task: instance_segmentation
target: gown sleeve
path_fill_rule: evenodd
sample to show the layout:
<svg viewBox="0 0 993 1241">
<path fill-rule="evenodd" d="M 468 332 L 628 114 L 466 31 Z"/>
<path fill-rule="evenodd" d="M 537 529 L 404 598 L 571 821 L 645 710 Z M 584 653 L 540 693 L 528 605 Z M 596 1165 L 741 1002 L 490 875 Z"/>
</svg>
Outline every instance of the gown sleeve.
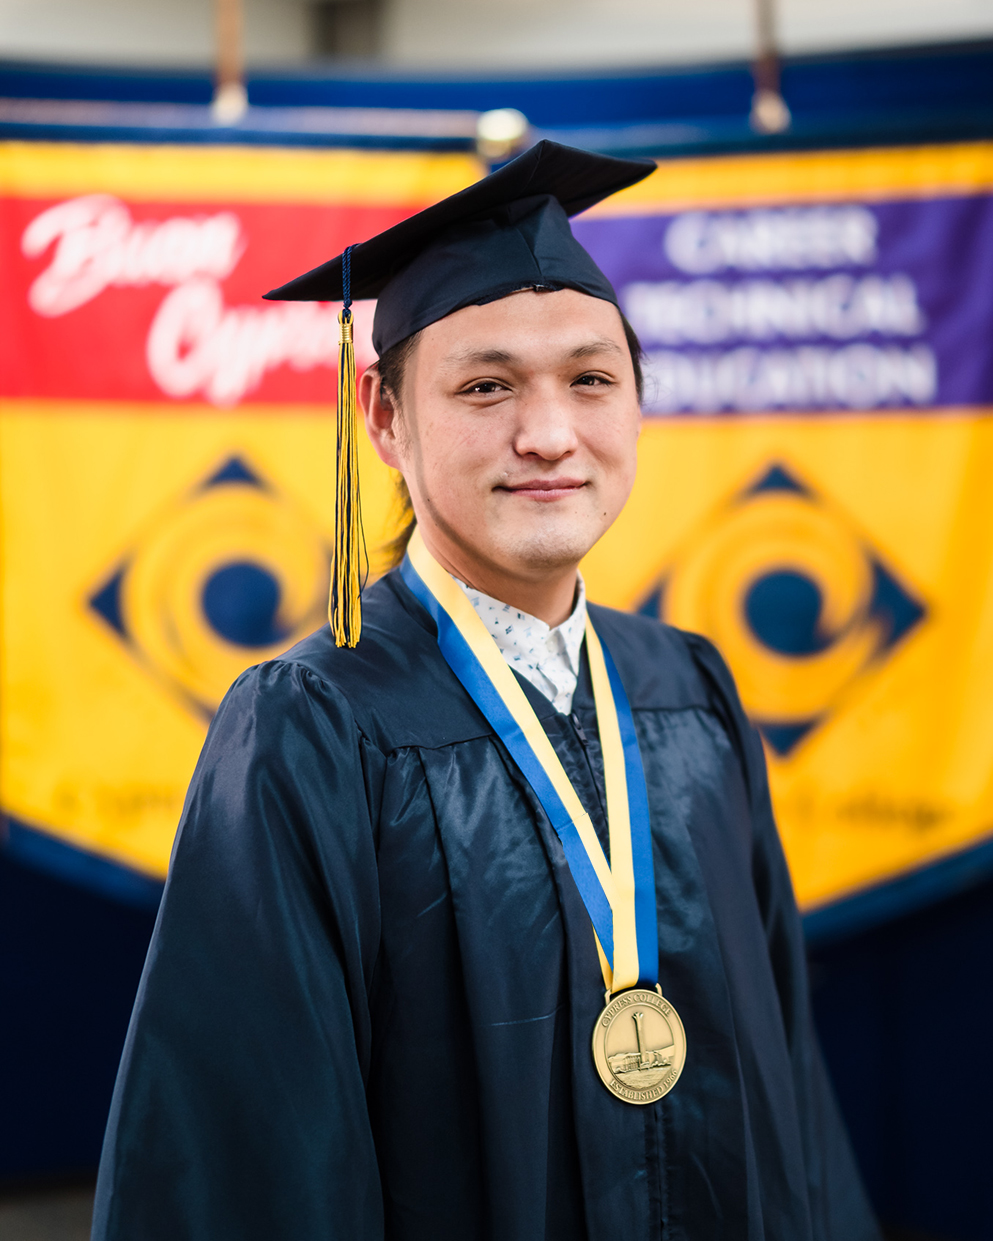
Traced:
<svg viewBox="0 0 993 1241">
<path fill-rule="evenodd" d="M 372 822 L 370 765 L 378 761 L 339 693 L 297 663 L 273 662 L 248 671 L 233 685 L 212 724 L 189 792 L 112 1102 L 97 1188 L 93 1241 L 332 1241 L 336 1238 L 376 1241 L 384 1235 L 381 1190 L 365 1095 L 370 1048 L 368 992 L 379 939 L 379 901 Z"/>
<path fill-rule="evenodd" d="M 712 691 L 715 704 L 741 761 L 748 790 L 753 833 L 752 880 L 760 907 L 788 1045 L 807 1174 L 811 1229 L 814 1241 L 879 1241 L 880 1234 L 861 1180 L 820 1051 L 812 1017 L 803 934 L 790 876 L 772 810 L 764 752 L 758 735 L 743 712 L 731 674 L 715 647 L 703 637 L 687 634 L 695 661 Z"/>
</svg>

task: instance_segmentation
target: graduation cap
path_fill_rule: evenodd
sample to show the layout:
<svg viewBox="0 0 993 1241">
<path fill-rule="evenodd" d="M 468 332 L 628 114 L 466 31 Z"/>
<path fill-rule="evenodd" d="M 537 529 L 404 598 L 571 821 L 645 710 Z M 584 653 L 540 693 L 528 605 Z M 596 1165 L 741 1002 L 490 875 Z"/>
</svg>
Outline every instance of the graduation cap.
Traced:
<svg viewBox="0 0 993 1241">
<path fill-rule="evenodd" d="M 355 646 L 361 629 L 358 551 L 360 541 L 357 454 L 354 425 L 356 404 L 351 300 L 377 298 L 372 343 L 379 355 L 434 322 L 469 305 L 483 305 L 523 289 L 572 289 L 617 304 L 615 291 L 585 249 L 573 238 L 568 219 L 616 192 L 638 182 L 655 170 L 655 161 L 619 159 L 543 141 L 474 184 L 264 295 L 269 300 L 342 301 L 337 426 L 335 548 L 329 614 L 336 645 Z"/>
</svg>

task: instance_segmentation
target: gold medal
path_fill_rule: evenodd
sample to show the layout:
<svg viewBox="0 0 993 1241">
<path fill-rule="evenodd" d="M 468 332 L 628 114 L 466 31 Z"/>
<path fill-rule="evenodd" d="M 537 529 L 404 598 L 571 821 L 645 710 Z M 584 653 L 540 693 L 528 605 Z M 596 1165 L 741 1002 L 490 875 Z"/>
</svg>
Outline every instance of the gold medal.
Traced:
<svg viewBox="0 0 993 1241">
<path fill-rule="evenodd" d="M 662 995 L 661 990 L 632 989 L 611 997 L 595 1025 L 592 1048 L 595 1065 L 602 1081 L 617 1098 L 633 1104 L 649 1104 L 665 1096 L 675 1085 L 684 1067 L 686 1056 L 686 1038 L 682 1023 L 674 1008 Z"/>
</svg>

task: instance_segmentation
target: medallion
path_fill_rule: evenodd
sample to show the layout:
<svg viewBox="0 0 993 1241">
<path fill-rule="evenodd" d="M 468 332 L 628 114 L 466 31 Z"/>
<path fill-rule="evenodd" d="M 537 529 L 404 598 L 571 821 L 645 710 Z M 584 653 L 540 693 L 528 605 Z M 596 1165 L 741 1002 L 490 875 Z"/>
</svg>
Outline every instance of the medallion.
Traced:
<svg viewBox="0 0 993 1241">
<path fill-rule="evenodd" d="M 675 1010 L 658 990 L 635 989 L 623 992 L 610 999 L 595 1025 L 593 1037 L 593 1058 L 601 1080 L 616 1097 L 626 1102 L 642 1105 L 654 1102 L 666 1095 L 676 1083 L 683 1069 L 686 1057 L 686 1040 L 683 1025 Z"/>
</svg>

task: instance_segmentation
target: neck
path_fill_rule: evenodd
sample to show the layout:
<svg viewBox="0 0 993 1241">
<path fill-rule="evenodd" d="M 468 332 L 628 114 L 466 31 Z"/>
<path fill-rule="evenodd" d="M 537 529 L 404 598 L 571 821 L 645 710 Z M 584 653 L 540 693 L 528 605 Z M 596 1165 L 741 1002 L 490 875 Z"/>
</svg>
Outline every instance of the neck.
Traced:
<svg viewBox="0 0 993 1241">
<path fill-rule="evenodd" d="M 479 559 L 431 530 L 421 527 L 421 534 L 428 551 L 441 567 L 470 587 L 543 621 L 553 628 L 564 622 L 573 612 L 577 580 L 578 564 L 569 565 L 559 569 L 543 570 L 534 577 L 519 574 Z"/>
</svg>

